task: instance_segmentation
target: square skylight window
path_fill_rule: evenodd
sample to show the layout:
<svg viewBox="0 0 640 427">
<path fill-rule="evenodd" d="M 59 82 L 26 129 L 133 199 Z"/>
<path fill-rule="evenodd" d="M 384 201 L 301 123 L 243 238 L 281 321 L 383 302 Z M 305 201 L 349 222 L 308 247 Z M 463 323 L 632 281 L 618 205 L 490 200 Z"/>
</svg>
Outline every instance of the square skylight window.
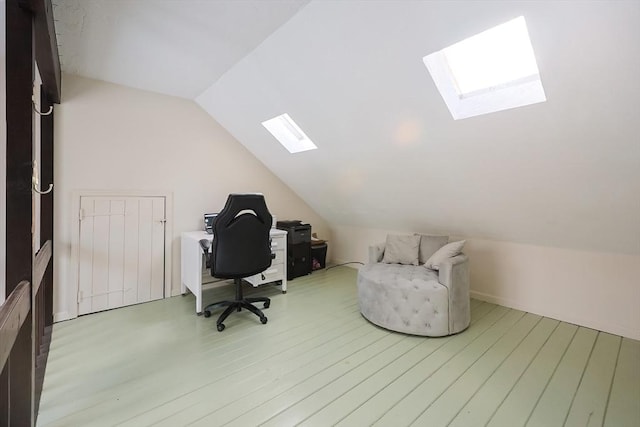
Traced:
<svg viewBox="0 0 640 427">
<path fill-rule="evenodd" d="M 533 49 L 529 38 L 525 19 L 521 16 L 424 57 L 423 60 L 454 119 L 460 119 L 546 101 Z"/>
<path fill-rule="evenodd" d="M 291 118 L 287 113 L 268 120 L 261 123 L 290 153 L 295 153 L 314 149 L 318 148 Z"/>
</svg>

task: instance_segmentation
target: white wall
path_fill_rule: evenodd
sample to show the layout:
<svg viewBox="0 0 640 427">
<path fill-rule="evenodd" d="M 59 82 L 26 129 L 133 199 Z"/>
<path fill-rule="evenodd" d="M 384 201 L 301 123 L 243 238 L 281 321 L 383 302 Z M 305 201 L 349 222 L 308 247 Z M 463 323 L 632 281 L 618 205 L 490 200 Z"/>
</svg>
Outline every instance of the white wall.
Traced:
<svg viewBox="0 0 640 427">
<path fill-rule="evenodd" d="M 0 203 L 2 207 L 0 210 L 0 303 L 4 302 L 6 289 L 5 285 L 6 261 L 6 97 L 5 42 L 5 0 L 0 0 L 0 160 Z"/>
<path fill-rule="evenodd" d="M 581 251 L 496 241 L 468 238 L 464 251 L 470 258 L 471 289 L 473 297 L 506 306 L 640 340 L 640 256 L 600 252 Z M 387 233 L 412 233 L 408 230 L 392 231 L 339 226 L 333 230 L 337 239 L 332 246 L 334 262 L 366 261 L 368 245 L 384 241 Z M 464 237 L 452 236 L 456 241 Z"/>
<path fill-rule="evenodd" d="M 184 231 L 201 229 L 203 212 L 219 212 L 231 192 L 264 192 L 270 212 L 279 219 L 300 219 L 312 224 L 314 230 L 322 237 L 330 238 L 328 226 L 320 217 L 193 101 L 149 92 L 65 74 L 63 78 L 62 103 L 56 108 L 54 169 L 55 193 L 55 295 L 54 310 L 57 320 L 73 317 L 76 313 L 75 296 L 68 291 L 75 287 L 70 281 L 70 245 L 73 231 L 72 192 L 80 190 L 103 190 L 170 191 L 173 196 L 173 233 L 172 294 L 178 294 L 180 287 L 180 255 L 179 234 Z"/>
</svg>

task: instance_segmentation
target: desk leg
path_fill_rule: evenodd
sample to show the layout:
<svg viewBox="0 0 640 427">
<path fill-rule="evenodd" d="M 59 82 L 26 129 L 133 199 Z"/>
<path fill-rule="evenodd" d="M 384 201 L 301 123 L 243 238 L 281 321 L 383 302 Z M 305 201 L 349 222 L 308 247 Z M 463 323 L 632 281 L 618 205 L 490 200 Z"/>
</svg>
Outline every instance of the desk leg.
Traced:
<svg viewBox="0 0 640 427">
<path fill-rule="evenodd" d="M 196 300 L 196 314 L 198 315 L 202 315 L 203 311 L 202 302 L 202 292 L 197 292 L 199 293 L 194 293 Z"/>
</svg>

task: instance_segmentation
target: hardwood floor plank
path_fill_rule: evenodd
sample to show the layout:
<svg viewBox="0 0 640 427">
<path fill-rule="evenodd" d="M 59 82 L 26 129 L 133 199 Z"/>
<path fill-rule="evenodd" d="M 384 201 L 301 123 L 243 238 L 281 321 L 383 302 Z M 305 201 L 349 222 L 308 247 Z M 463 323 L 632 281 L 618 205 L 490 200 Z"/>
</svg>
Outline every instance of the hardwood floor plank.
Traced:
<svg viewBox="0 0 640 427">
<path fill-rule="evenodd" d="M 585 368 L 597 337 L 597 331 L 580 327 L 577 332 L 567 351 L 560 362 L 525 425 L 529 427 L 541 427 L 562 426 L 565 420 Z"/>
<path fill-rule="evenodd" d="M 403 336 L 399 342 L 376 354 L 368 360 L 345 373 L 338 376 L 332 381 L 327 383 L 323 378 L 322 387 L 310 393 L 303 399 L 261 424 L 266 427 L 278 427 L 284 425 L 297 425 L 332 401 L 335 397 L 343 394 L 348 390 L 356 386 L 363 378 L 367 378 L 379 371 L 420 344 L 425 339 L 421 337 Z M 294 395 L 292 390 L 292 394 L 288 397 L 289 403 L 300 397 Z"/>
<path fill-rule="evenodd" d="M 252 380 L 249 385 L 239 381 L 247 374 L 241 370 L 236 376 L 230 376 L 218 381 L 213 382 L 193 393 L 189 393 L 180 397 L 182 408 L 165 417 L 156 420 L 153 424 L 159 426 L 183 425 L 187 423 L 196 421 L 216 411 L 222 411 L 216 415 L 220 420 L 224 419 L 225 413 L 232 418 L 248 408 L 253 402 L 262 400 L 286 390 L 298 382 L 314 374 L 314 369 L 321 369 L 326 364 L 335 363 L 335 358 L 340 356 L 342 351 L 348 347 L 357 348 L 368 345 L 373 341 L 384 337 L 377 332 L 365 326 L 348 333 L 341 334 L 335 341 L 326 343 L 296 358 L 279 359 L 277 366 L 273 367 L 267 363 L 264 368 L 271 374 L 258 380 Z M 224 389 L 225 393 L 212 400 L 210 396 L 219 394 L 219 389 Z M 131 425 L 140 425 L 135 418 Z"/>
<path fill-rule="evenodd" d="M 440 426 L 453 419 L 453 425 L 513 427 L 525 424 L 549 426 L 562 425 L 571 408 L 576 418 L 596 408 L 589 421 L 605 421 L 608 426 L 638 425 L 639 341 L 623 340 L 618 353 L 612 354 L 609 341 L 618 342 L 602 333 L 596 344 L 596 331 L 561 323 L 551 332 L 554 321 L 472 299 L 471 327 L 456 335 L 439 338 L 416 337 L 385 330 L 368 322 L 359 312 L 356 288 L 356 269 L 337 267 L 293 280 L 286 295 L 276 287 L 246 288 L 246 294 L 272 297 L 266 326 L 250 313 L 233 313 L 225 323 L 227 327 L 222 334 L 215 329 L 216 312 L 208 319 L 194 314 L 194 296 L 176 297 L 86 316 L 55 324 L 37 425 L 60 427 L 222 425 L 251 427 L 257 424 L 319 426 L 339 425 L 353 427 L 377 425 L 402 426 L 417 420 L 417 425 Z M 232 286 L 205 290 L 204 303 L 223 299 L 234 294 Z"/>
<path fill-rule="evenodd" d="M 524 426 L 535 405 L 578 330 L 577 326 L 565 323 L 561 323 L 518 381 L 502 403 L 493 408 L 495 412 L 487 423 L 489 427 Z"/>
<path fill-rule="evenodd" d="M 480 362 L 466 373 L 427 411 L 417 421 L 424 419 L 432 412 L 439 411 L 438 418 L 433 418 L 433 423 L 437 424 L 439 418 L 448 421 L 455 417 L 449 425 L 453 427 L 465 427 L 471 425 L 485 425 L 489 420 L 495 409 L 504 399 L 558 326 L 559 322 L 553 319 L 543 318 L 528 335 L 513 348 L 506 358 L 499 360 L 496 347 L 483 356 L 484 367 Z M 451 416 L 451 412 L 457 407 L 461 407 L 458 413 Z M 446 410 L 438 409 L 437 405 L 446 405 Z M 482 381 L 482 385 L 478 389 L 475 385 Z"/>
<path fill-rule="evenodd" d="M 191 388 L 201 380 L 207 380 L 208 376 L 201 374 L 206 371 L 213 366 L 219 372 L 207 381 L 211 381 L 217 379 L 223 373 L 242 371 L 244 376 L 251 371 L 250 367 L 254 366 L 256 370 L 263 370 L 264 362 L 271 359 L 276 353 L 265 353 L 255 352 L 251 348 L 255 340 L 248 340 L 244 356 L 236 355 L 229 357 L 228 352 L 218 351 L 211 354 L 204 353 L 204 357 L 196 359 L 190 351 L 183 357 L 167 362 L 167 372 L 160 371 L 156 376 L 167 381 L 173 376 L 187 380 L 192 374 L 194 377 L 193 382 L 188 384 Z M 140 379 L 135 372 L 127 373 L 129 393 L 140 393 L 143 397 L 146 392 L 154 392 L 149 389 L 155 386 L 153 376 L 145 375 Z M 277 346 L 277 351 L 294 351 L 301 342 L 296 340 L 296 334 L 291 334 L 281 337 L 281 342 L 273 337 L 269 337 L 269 344 Z M 308 333 L 303 330 L 300 334 L 300 339 L 307 340 Z M 185 371 L 179 361 L 187 361 L 189 369 Z M 106 396 L 94 396 L 95 400 L 102 401 L 104 397 L 108 397 L 109 389 Z M 347 333 L 345 329 L 333 332 L 338 334 Z M 341 322 L 341 318 L 337 318 L 331 322 Z M 146 388 L 141 388 L 136 386 L 144 386 L 146 381 L 148 384 Z M 364 324 L 363 320 L 358 319 L 360 325 Z M 350 316 L 355 318 L 355 310 Z M 220 350 L 225 346 L 218 346 Z M 87 403 L 90 408 L 96 409 Z M 168 391 L 176 391 L 172 389 Z M 107 405 L 106 401 L 103 405 Z"/>
<path fill-rule="evenodd" d="M 453 337 L 444 337 L 440 338 L 425 338 L 422 343 L 396 359 L 389 365 L 378 371 L 342 395 L 335 394 L 332 402 L 328 404 L 319 411 L 313 414 L 303 422 L 300 426 L 323 426 L 334 425 L 344 418 L 356 408 L 358 408 L 388 385 L 413 368 L 424 359 L 448 342 Z M 486 303 L 472 304 L 472 325 L 485 316 L 496 306 Z"/>
<path fill-rule="evenodd" d="M 518 323 L 480 355 L 470 366 L 461 365 L 461 369 L 457 378 L 450 382 L 444 387 L 440 384 L 432 384 L 429 396 L 436 395 L 435 399 L 431 401 L 411 424 L 417 426 L 422 425 L 426 422 L 434 426 L 445 426 L 453 419 L 465 403 L 472 397 L 474 392 L 483 384 L 500 365 L 530 334 L 543 319 L 539 316 L 527 313 Z"/>
<path fill-rule="evenodd" d="M 566 427 L 602 426 L 606 404 L 610 391 L 621 341 L 620 337 L 600 332 L 579 387 L 565 423 Z"/>
<path fill-rule="evenodd" d="M 330 346 L 341 343 L 345 344 L 369 332 L 369 328 L 358 319 L 345 323 L 341 330 L 332 329 L 311 339 L 304 341 L 284 352 L 269 355 L 262 363 L 241 367 L 235 371 L 222 370 L 226 374 L 221 376 L 212 371 L 205 382 L 201 382 L 199 387 L 188 386 L 179 393 L 174 394 L 175 398 L 170 398 L 138 416 L 132 418 L 121 424 L 134 426 L 150 424 L 179 413 L 186 408 L 190 408 L 189 413 L 192 418 L 195 413 L 194 405 L 198 404 L 204 408 L 203 416 L 216 407 L 231 403 L 244 393 L 252 391 L 263 384 L 268 384 L 279 379 L 291 370 L 304 366 L 329 351 Z M 226 384 L 225 394 L 212 402 L 210 396 L 215 395 L 222 383 Z"/>
<path fill-rule="evenodd" d="M 517 327 L 518 332 L 531 326 L 531 322 L 536 322 L 539 318 L 527 317 L 524 323 L 520 322 L 527 316 L 522 312 L 511 310 L 507 315 L 471 343 L 464 351 L 454 355 L 450 354 L 442 364 L 436 364 L 437 369 L 430 375 L 423 379 L 404 396 L 400 402 L 390 409 L 374 424 L 379 426 L 390 425 L 402 426 L 409 425 L 453 382 L 470 366 L 504 336 Z"/>
<path fill-rule="evenodd" d="M 423 381 L 434 374 L 439 368 L 457 355 L 461 353 L 477 339 L 505 316 L 509 315 L 514 316 L 510 310 L 496 305 L 491 312 L 476 323 L 472 324 L 465 332 L 454 336 L 438 339 L 447 339 L 446 343 L 435 351 L 407 370 L 368 400 L 340 421 L 337 425 L 346 427 L 350 426 L 371 425 L 384 416 L 386 412 L 400 401 Z"/>
<path fill-rule="evenodd" d="M 143 403 L 147 401 L 144 397 L 147 393 L 164 394 L 166 389 L 155 390 L 157 379 L 169 381 L 174 377 L 188 379 L 192 376 L 196 378 L 208 378 L 201 373 L 206 371 L 207 366 L 215 366 L 219 369 L 229 368 L 229 363 L 238 363 L 242 360 L 237 357 L 231 359 L 228 354 L 221 350 L 231 341 L 232 349 L 241 346 L 246 348 L 242 368 L 246 370 L 246 360 L 256 359 L 254 363 L 258 366 L 264 366 L 264 362 L 273 356 L 255 351 L 255 340 L 260 340 L 272 344 L 277 343 L 272 336 L 264 333 L 266 326 L 259 325 L 247 330 L 238 328 L 225 330 L 224 334 L 217 333 L 214 326 L 202 328 L 198 326 L 205 324 L 214 325 L 213 319 L 207 319 L 190 315 L 188 319 L 189 324 L 184 330 L 187 334 L 164 331 L 163 335 L 168 335 L 181 340 L 176 347 L 178 352 L 184 352 L 182 362 L 188 362 L 189 369 L 185 372 L 176 373 L 181 370 L 180 357 L 173 359 L 169 357 L 170 366 L 175 366 L 175 370 L 166 370 L 158 369 L 156 376 L 144 369 L 135 368 L 132 372 L 127 371 L 126 359 L 132 347 L 121 346 L 124 352 L 122 358 L 125 362 L 123 376 L 127 381 L 120 385 L 128 387 L 129 395 L 141 397 Z M 89 417 L 93 414 L 103 414 L 115 412 L 123 415 L 127 412 L 121 407 L 126 406 L 117 398 L 111 399 L 112 391 L 108 389 L 103 392 L 89 389 L 86 394 L 91 396 L 88 401 L 80 395 L 70 403 L 70 407 L 57 409 L 64 411 L 74 410 L 74 417 L 80 417 L 84 406 Z M 307 325 L 309 330 L 300 332 L 301 336 L 309 337 L 309 331 L 317 330 L 317 321 L 327 318 L 326 308 L 319 310 L 316 318 L 303 306 L 296 307 L 286 311 L 286 316 L 299 311 L 295 323 L 284 323 L 277 327 L 269 323 L 270 327 L 266 330 L 277 335 L 281 329 L 289 330 L 300 329 L 300 325 Z M 346 315 L 359 320 L 360 324 L 366 324 L 355 308 L 355 301 L 350 301 L 351 311 Z M 290 346 L 296 346 L 295 337 L 288 333 L 280 338 Z M 95 355 L 89 355 L 81 359 L 100 365 L 103 358 L 97 359 Z M 145 347 L 153 353 L 154 347 L 143 341 L 140 347 Z M 239 341 L 233 337 L 239 334 L 244 335 L 249 339 Z M 150 321 L 151 328 L 157 328 L 159 324 L 155 319 Z M 341 323 L 341 318 L 331 316 L 331 322 Z M 171 322 L 165 322 L 164 326 L 169 328 L 176 325 Z M 167 357 L 172 355 L 166 352 L 157 354 Z M 110 360 L 117 356 L 112 353 L 110 358 L 104 360 Z M 156 345 L 165 345 L 162 339 Z M 217 363 L 216 357 L 223 359 L 220 363 Z M 142 321 L 146 323 L 147 316 L 143 316 Z M 347 290 L 348 294 L 353 295 L 353 290 Z M 77 364 L 72 364 L 73 368 L 77 370 Z M 274 300 L 271 304 L 276 305 L 278 300 Z M 90 387 L 90 382 L 82 385 Z M 150 317 L 157 314 L 157 309 Z M 277 312 L 280 317 L 284 312 Z M 178 384 L 175 389 L 181 389 Z M 67 421 L 61 420 L 62 425 Z M 338 298 L 342 302 L 345 298 Z M 135 324 L 135 319 L 130 320 Z M 278 323 L 275 319 L 272 323 Z M 101 354 L 105 351 L 97 351 Z M 174 391 L 171 387 L 168 391 Z M 89 347 L 86 351 L 94 347 Z M 42 406 L 46 408 L 46 403 Z M 199 365 L 203 368 L 198 369 Z"/>
<path fill-rule="evenodd" d="M 380 330 L 378 336 L 365 346 L 353 351 L 355 347 L 349 346 L 346 350 L 349 354 L 345 357 L 336 358 L 332 356 L 332 363 L 310 377 L 300 382 L 290 382 L 286 384 L 287 390 L 274 396 L 269 395 L 265 397 L 260 393 L 256 395 L 252 395 L 252 399 L 239 407 L 235 407 L 230 411 L 228 406 L 217 412 L 199 420 L 193 425 L 220 425 L 224 424 L 241 425 L 258 425 L 268 420 L 282 411 L 287 409 L 295 403 L 316 391 L 328 382 L 332 381 L 352 370 L 358 365 L 367 361 L 382 351 L 388 346 L 393 345 L 404 338 L 398 335 L 392 335 Z"/>
<path fill-rule="evenodd" d="M 623 338 L 616 369 L 614 380 L 604 421 L 604 427 L 635 427 L 640 426 L 640 342 L 626 338 Z"/>
<path fill-rule="evenodd" d="M 211 419 L 215 418 L 217 422 L 227 421 L 229 418 L 245 412 L 250 408 L 254 406 L 256 401 L 267 400 L 278 392 L 284 391 L 288 392 L 288 390 L 276 387 L 268 390 L 266 394 L 263 390 L 258 390 L 250 396 L 248 400 L 244 399 L 227 406 L 217 413 L 212 414 Z M 329 365 L 321 360 L 316 360 L 312 369 L 306 369 L 295 372 L 286 380 L 291 380 L 292 383 L 299 383 L 302 379 L 306 379 L 318 369 Z M 374 328 L 387 336 L 391 333 L 380 328 Z M 282 396 L 278 396 L 278 402 L 286 401 Z M 320 378 L 317 376 L 311 380 L 317 381 Z M 288 384 L 288 381 L 283 381 L 284 386 Z M 333 356 L 339 355 L 339 353 L 334 352 Z M 297 391 L 293 394 L 298 395 Z M 203 421 L 208 423 L 208 420 Z"/>
</svg>

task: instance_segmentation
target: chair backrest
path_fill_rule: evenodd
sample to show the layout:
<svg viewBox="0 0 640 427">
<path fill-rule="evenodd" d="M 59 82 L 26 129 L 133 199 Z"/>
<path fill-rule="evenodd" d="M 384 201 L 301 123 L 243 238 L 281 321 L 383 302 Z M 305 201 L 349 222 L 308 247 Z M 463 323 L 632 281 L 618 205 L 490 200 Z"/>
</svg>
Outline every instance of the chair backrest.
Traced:
<svg viewBox="0 0 640 427">
<path fill-rule="evenodd" d="M 271 256 L 270 231 L 272 224 L 272 217 L 267 208 L 263 195 L 259 194 L 230 194 L 224 207 L 216 217 L 213 224 L 213 232 L 211 273 L 214 277 L 231 279 L 247 277 L 265 271 L 271 264 Z"/>
</svg>

